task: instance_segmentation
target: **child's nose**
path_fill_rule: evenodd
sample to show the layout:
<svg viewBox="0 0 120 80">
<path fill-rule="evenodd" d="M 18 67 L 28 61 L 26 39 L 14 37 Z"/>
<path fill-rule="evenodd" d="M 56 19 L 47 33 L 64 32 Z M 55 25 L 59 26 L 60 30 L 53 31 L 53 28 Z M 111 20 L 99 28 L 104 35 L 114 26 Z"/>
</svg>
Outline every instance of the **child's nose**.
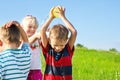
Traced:
<svg viewBox="0 0 120 80">
<path fill-rule="evenodd" d="M 31 30 L 35 30 L 35 28 L 31 28 Z"/>
</svg>

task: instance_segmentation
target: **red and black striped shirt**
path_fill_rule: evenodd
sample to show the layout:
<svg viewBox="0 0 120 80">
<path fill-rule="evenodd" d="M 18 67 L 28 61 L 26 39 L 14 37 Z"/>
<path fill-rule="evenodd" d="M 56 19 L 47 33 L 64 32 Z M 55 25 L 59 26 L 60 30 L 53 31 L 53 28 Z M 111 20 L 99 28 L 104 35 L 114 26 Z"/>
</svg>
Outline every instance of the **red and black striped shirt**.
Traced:
<svg viewBox="0 0 120 80">
<path fill-rule="evenodd" d="M 72 59 L 74 48 L 72 51 L 70 48 L 68 44 L 67 44 L 64 49 L 60 52 L 58 53 L 54 51 L 50 45 L 48 45 L 45 49 L 42 45 L 42 50 L 45 58 L 46 66 L 44 74 L 44 80 L 72 80 Z"/>
</svg>

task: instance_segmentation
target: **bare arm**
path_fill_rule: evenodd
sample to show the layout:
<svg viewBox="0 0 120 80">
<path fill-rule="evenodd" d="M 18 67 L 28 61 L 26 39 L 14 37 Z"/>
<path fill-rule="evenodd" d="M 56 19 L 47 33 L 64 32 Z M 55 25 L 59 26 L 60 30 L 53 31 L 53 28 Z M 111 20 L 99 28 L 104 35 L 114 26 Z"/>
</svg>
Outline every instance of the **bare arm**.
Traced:
<svg viewBox="0 0 120 80">
<path fill-rule="evenodd" d="M 74 27 L 70 22 L 65 16 L 64 11 L 65 13 L 65 9 L 63 7 L 59 7 L 60 12 L 59 15 L 61 19 L 65 24 L 71 33 L 70 37 L 68 41 L 68 43 L 71 49 L 73 48 L 74 44 L 76 39 L 77 33 L 76 29 Z"/>
<path fill-rule="evenodd" d="M 40 39 L 40 32 L 39 32 L 37 33 L 36 33 L 32 36 L 29 38 L 29 43 L 32 44 L 35 40 Z"/>
<path fill-rule="evenodd" d="M 46 47 L 48 43 L 48 39 L 46 33 L 47 30 L 49 25 L 54 18 L 52 14 L 53 7 L 50 12 L 50 16 L 49 17 L 42 26 L 40 32 L 41 36 L 41 40 L 43 47 Z"/>
<path fill-rule="evenodd" d="M 71 33 L 70 37 L 68 41 L 68 43 L 71 49 L 73 48 L 76 38 L 77 34 L 77 32 L 73 26 L 67 19 L 66 17 L 63 17 L 61 18 L 70 31 Z"/>
</svg>

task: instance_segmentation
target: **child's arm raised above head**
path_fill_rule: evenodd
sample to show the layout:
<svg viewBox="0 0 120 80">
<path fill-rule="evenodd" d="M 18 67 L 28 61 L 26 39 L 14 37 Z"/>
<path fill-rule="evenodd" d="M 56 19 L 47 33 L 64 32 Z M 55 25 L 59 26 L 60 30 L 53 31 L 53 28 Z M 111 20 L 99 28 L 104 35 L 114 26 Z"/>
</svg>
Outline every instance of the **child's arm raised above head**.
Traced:
<svg viewBox="0 0 120 80">
<path fill-rule="evenodd" d="M 40 31 L 41 39 L 41 40 L 43 47 L 46 47 L 48 43 L 48 39 L 46 33 L 49 26 L 49 25 L 54 18 L 53 14 L 52 16 L 53 7 L 50 11 L 50 12 L 49 16 L 45 22 L 42 26 Z"/>
<path fill-rule="evenodd" d="M 73 48 L 76 38 L 77 34 L 77 32 L 75 28 L 73 26 L 68 20 L 66 17 L 63 17 L 62 19 L 65 24 L 71 33 L 70 37 L 68 41 L 68 43 L 71 49 Z"/>
<path fill-rule="evenodd" d="M 68 43 L 71 49 L 73 48 L 74 44 L 76 39 L 77 33 L 76 29 L 74 27 L 70 22 L 65 16 L 65 8 L 64 8 L 60 6 L 58 6 L 59 10 L 60 10 L 59 15 L 59 16 L 61 19 L 65 24 L 71 33 L 70 37 L 68 41 Z"/>
</svg>

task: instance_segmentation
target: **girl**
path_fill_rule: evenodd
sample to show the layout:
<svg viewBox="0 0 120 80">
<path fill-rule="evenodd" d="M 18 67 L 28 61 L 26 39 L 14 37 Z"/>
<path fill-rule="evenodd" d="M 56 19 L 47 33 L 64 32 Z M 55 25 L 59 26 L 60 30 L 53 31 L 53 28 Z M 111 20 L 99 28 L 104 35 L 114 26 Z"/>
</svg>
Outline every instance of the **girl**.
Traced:
<svg viewBox="0 0 120 80">
<path fill-rule="evenodd" d="M 28 15 L 24 18 L 23 18 L 22 22 L 22 26 L 26 33 L 29 39 L 29 42 L 31 46 L 32 52 L 31 63 L 31 67 L 27 80 L 42 80 L 41 64 L 40 53 L 41 53 L 40 44 L 40 32 L 38 33 L 36 33 L 36 31 L 38 27 L 38 23 L 37 19 L 33 16 L 32 15 Z"/>
</svg>

